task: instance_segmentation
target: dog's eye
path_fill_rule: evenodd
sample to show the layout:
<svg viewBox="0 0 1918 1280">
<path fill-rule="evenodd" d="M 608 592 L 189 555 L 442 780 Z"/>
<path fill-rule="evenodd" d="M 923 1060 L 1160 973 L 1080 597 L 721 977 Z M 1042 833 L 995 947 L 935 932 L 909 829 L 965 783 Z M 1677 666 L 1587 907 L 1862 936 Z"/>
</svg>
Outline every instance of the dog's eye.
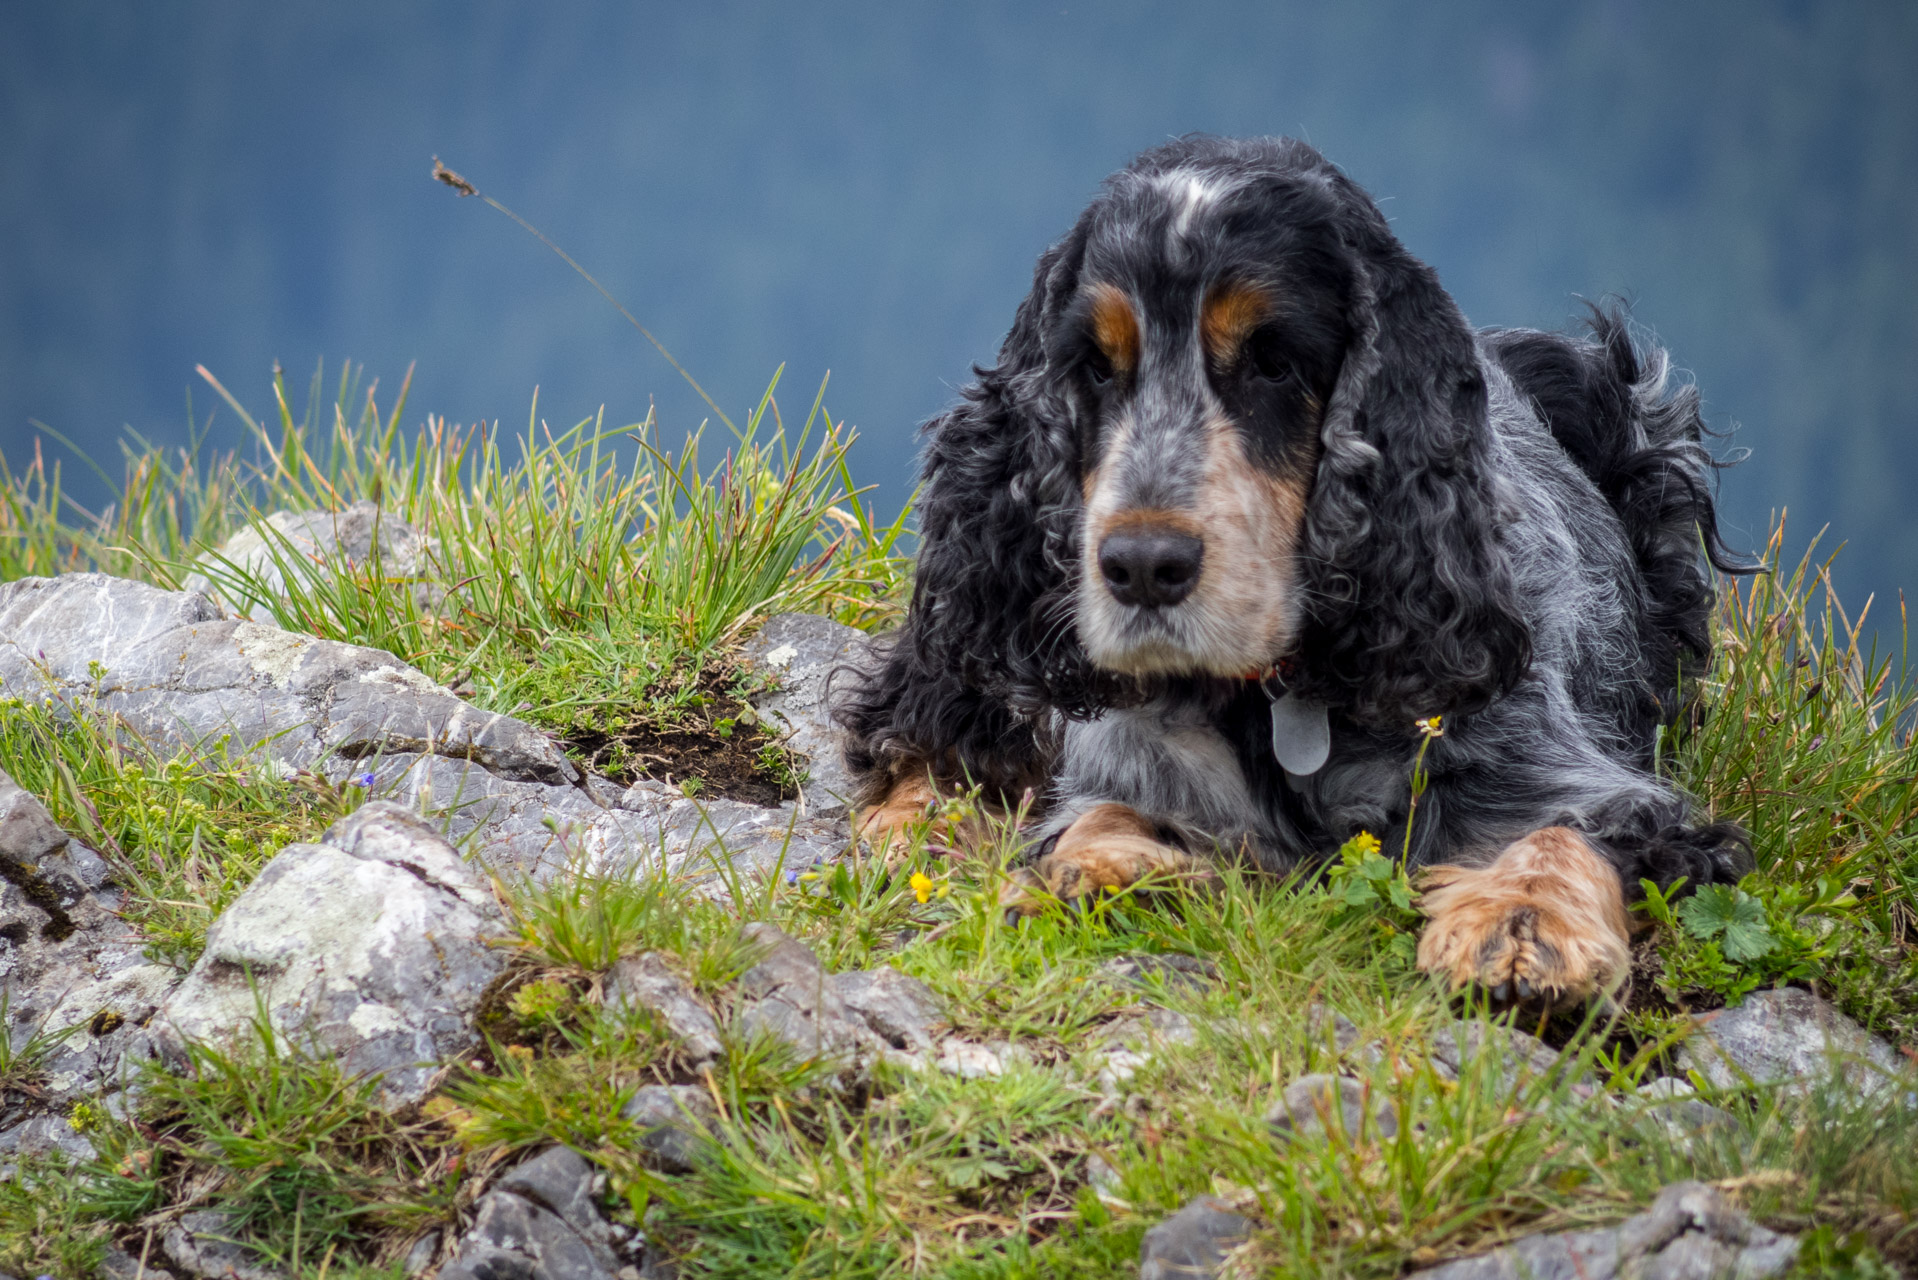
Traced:
<svg viewBox="0 0 1918 1280">
<path fill-rule="evenodd" d="M 1083 361 L 1083 367 L 1088 378 L 1095 387 L 1103 388 L 1111 382 L 1114 376 L 1114 368 L 1110 360 L 1098 346 L 1090 344 Z"/>
<path fill-rule="evenodd" d="M 1262 379 L 1275 383 L 1285 381 L 1292 376 L 1293 371 L 1276 335 L 1266 330 L 1254 334 L 1247 344 L 1247 362 L 1252 372 Z"/>
</svg>

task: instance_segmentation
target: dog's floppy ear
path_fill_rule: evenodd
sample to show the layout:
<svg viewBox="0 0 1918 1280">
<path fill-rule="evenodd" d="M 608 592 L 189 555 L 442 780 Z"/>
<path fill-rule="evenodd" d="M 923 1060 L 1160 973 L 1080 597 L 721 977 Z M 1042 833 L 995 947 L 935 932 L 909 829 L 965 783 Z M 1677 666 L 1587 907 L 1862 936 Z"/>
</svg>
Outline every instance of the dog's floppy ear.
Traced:
<svg viewBox="0 0 1918 1280">
<path fill-rule="evenodd" d="M 1357 719 L 1384 728 L 1408 728 L 1413 718 L 1476 709 L 1511 687 L 1530 662 L 1530 634 L 1515 594 L 1500 526 L 1485 383 L 1471 330 L 1432 270 L 1403 250 L 1367 196 L 1339 177 L 1345 209 L 1341 230 L 1353 260 L 1352 339 L 1322 422 L 1323 452 L 1306 520 L 1307 625 L 1301 655 L 1324 693 Z"/>
<path fill-rule="evenodd" d="M 921 536 L 909 622 L 887 645 L 881 665 L 836 702 L 835 716 L 849 732 L 848 761 L 867 777 L 923 767 L 1014 793 L 1044 776 L 1032 719 L 1049 707 L 1083 714 L 1095 706 L 1101 681 L 1078 642 L 1072 618 L 1081 500 L 1079 437 L 1062 371 L 1048 348 L 1049 329 L 1076 292 L 1085 239 L 1085 220 L 1042 258 L 994 367 L 978 369 L 960 404 L 926 425 L 917 508 Z"/>
</svg>

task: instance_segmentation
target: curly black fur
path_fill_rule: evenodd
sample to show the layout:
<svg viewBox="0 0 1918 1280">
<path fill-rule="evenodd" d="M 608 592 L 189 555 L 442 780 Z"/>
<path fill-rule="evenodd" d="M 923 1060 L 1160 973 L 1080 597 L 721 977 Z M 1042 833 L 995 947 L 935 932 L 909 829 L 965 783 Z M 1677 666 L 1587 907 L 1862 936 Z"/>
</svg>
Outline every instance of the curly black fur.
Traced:
<svg viewBox="0 0 1918 1280">
<path fill-rule="evenodd" d="M 1369 196 L 1302 142 L 1191 137 L 1148 152 L 1110 181 L 1065 239 L 1044 254 L 995 365 L 978 368 L 959 405 L 926 426 L 918 574 L 907 623 L 834 693 L 849 760 L 877 796 L 910 771 L 975 781 L 1009 797 L 1049 783 L 1059 815 L 1114 798 L 1279 866 L 1320 854 L 1362 827 L 1388 838 L 1407 821 L 1415 718 L 1444 714 L 1446 735 L 1432 743 L 1413 844 L 1420 862 L 1479 855 L 1542 825 L 1570 823 L 1611 853 L 1627 881 L 1733 877 L 1747 860 L 1736 828 L 1695 823 L 1687 799 L 1650 773 L 1653 736 L 1710 658 L 1711 567 L 1736 569 L 1719 536 L 1695 389 L 1668 390 L 1664 353 L 1633 346 L 1622 310 L 1593 310 L 1589 340 L 1513 329 L 1474 334 L 1430 268 L 1403 250 Z M 1119 674 L 1094 661 L 1086 637 L 1088 487 L 1121 438 L 1136 452 L 1146 424 L 1166 434 L 1222 418 L 1235 423 L 1248 465 L 1277 487 L 1291 475 L 1304 498 L 1290 555 L 1284 652 L 1245 654 L 1250 668 L 1284 656 L 1292 691 L 1329 707 L 1333 757 L 1310 777 L 1286 776 L 1271 757 L 1269 706 L 1257 686 L 1204 670 Z M 1259 331 L 1280 371 L 1262 383 L 1195 359 L 1197 299 L 1226 279 L 1251 279 L 1275 299 L 1276 319 Z M 1147 350 L 1173 353 L 1137 375 L 1127 403 L 1088 337 L 1086 288 L 1116 280 L 1141 310 Z"/>
</svg>

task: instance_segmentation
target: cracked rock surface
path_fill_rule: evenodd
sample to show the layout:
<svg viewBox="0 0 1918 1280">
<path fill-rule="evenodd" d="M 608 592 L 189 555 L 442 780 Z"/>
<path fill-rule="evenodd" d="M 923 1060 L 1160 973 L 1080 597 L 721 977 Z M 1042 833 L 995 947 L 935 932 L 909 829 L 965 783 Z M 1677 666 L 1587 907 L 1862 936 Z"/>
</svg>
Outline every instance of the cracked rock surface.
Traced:
<svg viewBox="0 0 1918 1280">
<path fill-rule="evenodd" d="M 1499 1092 L 1508 1092 L 1545 1076 L 1558 1063 L 1560 1054 L 1529 1033 L 1507 1026 L 1460 1021 L 1433 1037 L 1428 1050 L 1437 1075 L 1455 1081 L 1471 1065 L 1488 1059 L 1491 1078 Z"/>
<path fill-rule="evenodd" d="M 451 834 L 500 871 L 543 879 L 567 869 L 613 874 L 644 863 L 706 880 L 714 893 L 724 890 L 722 869 L 753 877 L 829 859 L 850 839 L 842 806 L 827 799 L 844 769 L 820 701 L 828 673 L 858 633 L 821 618 L 781 614 L 752 643 L 762 665 L 783 683 L 761 700 L 769 719 L 782 726 L 814 777 L 802 802 L 774 809 L 724 800 L 696 803 L 670 787 L 647 781 L 622 789 L 579 773 L 552 739 L 522 720 L 477 709 L 384 651 L 327 641 L 232 617 L 200 591 L 171 592 L 98 573 L 0 583 L 0 683 L 12 696 L 88 699 L 161 747 L 182 748 L 228 739 L 230 747 L 282 772 L 300 768 L 365 783 L 376 794 L 445 814 Z"/>
<path fill-rule="evenodd" d="M 7 1026 L 0 1029 L 20 1051 L 36 1036 L 56 1039 L 31 1092 L 0 1097 L 0 1164 L 57 1147 L 75 1155 L 91 1155 L 90 1144 L 66 1122 L 65 1110 L 77 1098 L 121 1090 L 128 1060 L 139 1060 L 149 1052 L 146 1024 L 179 975 L 169 967 L 148 963 L 135 930 L 118 916 L 124 895 L 109 882 L 106 862 L 57 826 L 41 803 L 0 770 L 0 987 L 7 995 Z"/>
<path fill-rule="evenodd" d="M 1210 1280 L 1218 1275 L 1227 1253 L 1247 1239 L 1252 1223 L 1215 1196 L 1200 1195 L 1145 1233 L 1141 1248 L 1140 1280 Z"/>
<path fill-rule="evenodd" d="M 183 747 L 229 737 L 234 749 L 262 755 L 283 767 L 317 769 L 325 759 L 412 751 L 467 759 L 506 779 L 574 783 L 580 775 L 553 741 L 522 721 L 476 709 L 385 651 L 328 641 L 226 616 L 214 602 L 199 592 L 172 592 L 97 573 L 0 583 L 0 681 L 14 697 L 88 698 L 149 740 Z"/>
<path fill-rule="evenodd" d="M 889 967 L 829 974 L 809 947 L 763 921 L 742 927 L 741 936 L 758 951 L 758 960 L 740 976 L 739 989 L 744 1002 L 733 1023 L 737 1034 L 748 1039 L 762 1037 L 784 1045 L 802 1060 L 831 1062 L 853 1071 L 877 1059 L 897 1054 L 895 1060 L 920 1066 L 930 1061 L 945 1014 L 938 998 L 922 983 Z M 955 1043 L 949 1040 L 937 1046 L 943 1049 Z"/>
<path fill-rule="evenodd" d="M 438 1271 L 440 1280 L 614 1280 L 629 1264 L 612 1227 L 598 1209 L 599 1174 L 587 1160 L 566 1147 L 553 1147 L 507 1173 L 478 1203 L 473 1225 L 460 1240 L 455 1257 Z M 636 1274 L 662 1274 L 647 1267 Z"/>
<path fill-rule="evenodd" d="M 188 590 L 201 590 L 218 601 L 222 594 L 211 578 L 230 580 L 240 571 L 256 581 L 260 590 L 282 597 L 288 594 L 283 563 L 329 569 L 372 563 L 377 545 L 380 571 L 388 577 L 414 578 L 429 571 L 429 541 L 399 517 L 381 510 L 372 500 L 362 500 L 336 512 L 277 512 L 234 533 L 213 555 L 201 558 L 202 571 L 189 575 L 184 584 Z M 422 582 L 418 587 L 423 605 L 435 604 L 443 593 L 435 585 Z"/>
<path fill-rule="evenodd" d="M 1392 1138 L 1399 1131 L 1397 1109 L 1390 1098 L 1374 1094 L 1364 1083 L 1346 1077 L 1317 1073 L 1302 1077 L 1288 1084 L 1266 1113 L 1265 1119 L 1276 1133 L 1303 1138 L 1324 1137 L 1331 1128 L 1347 1142 Z"/>
<path fill-rule="evenodd" d="M 707 1090 L 694 1085 L 651 1085 L 640 1088 L 622 1110 L 622 1116 L 643 1129 L 638 1145 L 654 1166 L 668 1173 L 690 1172 L 707 1137 L 707 1128 L 717 1117 L 717 1110 Z"/>
<path fill-rule="evenodd" d="M 1750 993 L 1740 1005 L 1699 1017 L 1697 1029 L 1679 1049 L 1678 1061 L 1681 1069 L 1696 1071 L 1717 1088 L 1735 1088 L 1745 1075 L 1757 1084 L 1784 1084 L 1795 1090 L 1806 1090 L 1838 1070 L 1852 1087 L 1864 1092 L 1883 1090 L 1900 1065 L 1892 1049 L 1818 996 L 1792 987 Z"/>
<path fill-rule="evenodd" d="M 664 954 L 649 952 L 623 958 L 612 967 L 606 982 L 604 1008 L 615 1014 L 630 1010 L 641 1011 L 672 1035 L 678 1042 L 690 1066 L 696 1071 L 719 1057 L 725 1051 L 717 1022 L 690 984 L 671 969 Z"/>
<path fill-rule="evenodd" d="M 1647 1211 L 1608 1228 L 1529 1236 L 1488 1254 L 1460 1259 L 1413 1274 L 1425 1280 L 1615 1280 L 1758 1280 L 1783 1273 L 1797 1257 L 1798 1241 L 1754 1223 L 1713 1188 L 1694 1181 L 1668 1185 Z"/>
<path fill-rule="evenodd" d="M 801 811 L 810 818 L 845 816 L 858 788 L 843 760 L 837 732 L 827 712 L 827 692 L 834 670 L 860 659 L 869 641 L 859 630 L 813 614 L 781 614 L 770 617 L 742 651 L 742 658 L 751 670 L 778 682 L 772 693 L 753 699 L 753 704 L 791 749 L 806 759 L 808 776 L 801 789 Z"/>
<path fill-rule="evenodd" d="M 328 829 L 318 844 L 293 844 L 282 850 L 209 929 L 205 951 L 183 983 L 170 994 L 155 1019 L 156 1045 L 170 1061 L 184 1060 L 187 1040 L 220 1042 L 247 1028 L 256 1014 L 256 987 L 276 1035 L 339 1060 L 350 1074 L 382 1073 L 381 1100 L 390 1107 L 420 1100 L 434 1082 L 438 1062 L 477 1045 L 474 1021 L 482 995 L 507 962 L 506 952 L 489 944 L 508 935 L 489 888 L 429 823 L 397 805 L 374 801 Z"/>
<path fill-rule="evenodd" d="M 199 1280 L 285 1280 L 286 1273 L 274 1267 L 251 1248 L 233 1241 L 234 1229 L 227 1217 L 216 1211 L 188 1212 L 167 1226 L 161 1239 L 161 1252 L 180 1271 Z"/>
</svg>

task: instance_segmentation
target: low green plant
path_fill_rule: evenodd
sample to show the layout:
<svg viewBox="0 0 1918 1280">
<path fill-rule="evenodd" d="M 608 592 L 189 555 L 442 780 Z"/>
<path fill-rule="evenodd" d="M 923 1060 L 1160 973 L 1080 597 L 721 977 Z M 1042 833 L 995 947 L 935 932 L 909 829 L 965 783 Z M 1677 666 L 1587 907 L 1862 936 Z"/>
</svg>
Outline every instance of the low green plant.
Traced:
<svg viewBox="0 0 1918 1280">
<path fill-rule="evenodd" d="M 207 927 L 278 849 L 287 843 L 314 838 L 357 804 L 362 794 L 302 770 L 285 777 L 224 737 L 182 750 L 162 750 L 87 698 L 26 701 L 18 697 L 0 697 L 0 766 L 47 804 L 55 820 L 106 857 L 129 894 L 124 914 L 140 926 L 153 957 L 186 968 L 198 957 Z"/>
<path fill-rule="evenodd" d="M 385 1264 L 424 1228 L 451 1220 L 458 1180 L 444 1128 L 429 1120 L 404 1121 L 379 1104 L 377 1078 L 350 1076 L 332 1054 L 301 1046 L 269 1030 L 263 1006 L 252 1025 L 233 1045 L 188 1044 L 183 1071 L 149 1070 L 140 1102 L 144 1130 L 160 1135 L 156 1150 L 166 1188 L 175 1196 L 188 1186 L 202 1188 L 208 1204 L 223 1214 L 235 1237 L 253 1245 L 269 1261 L 297 1274 L 319 1270 L 330 1256 L 366 1264 Z"/>
<path fill-rule="evenodd" d="M 1339 848 L 1336 862 L 1327 865 L 1325 896 L 1332 908 L 1332 920 L 1341 924 L 1364 920 L 1375 930 L 1388 956 L 1408 969 L 1415 963 L 1417 931 L 1421 918 L 1415 906 L 1416 894 L 1402 860 L 1382 856 L 1378 839 L 1367 832 L 1360 832 Z"/>
<path fill-rule="evenodd" d="M 1845 1011 L 1907 1044 L 1918 1045 L 1918 845 L 1918 690 L 1910 681 L 1903 653 L 1875 652 L 1867 625 L 1870 605 L 1853 617 L 1844 610 L 1831 583 L 1831 558 L 1815 559 L 1816 541 L 1794 564 L 1785 558 L 1783 521 L 1773 527 L 1758 574 L 1721 583 L 1714 667 L 1701 684 L 1693 711 L 1662 736 L 1660 754 L 1675 781 L 1699 798 L 1716 817 L 1738 821 L 1750 833 L 1759 875 L 1739 890 L 1762 905 L 1776 948 L 1740 961 L 1730 951 L 1765 945 L 1755 936 L 1745 945 L 1729 941 L 1730 925 L 1714 937 L 1700 937 L 1680 922 L 1665 933 L 1672 986 L 1692 985 L 1735 999 L 1756 982 L 1811 980 L 1832 993 Z M 1801 914 L 1833 936 L 1793 937 Z M 1746 899 L 1716 899 L 1720 913 L 1741 911 L 1756 922 Z M 1703 913 L 1696 927 L 1708 929 L 1712 916 Z"/>
<path fill-rule="evenodd" d="M 1705 885 L 1686 896 L 1682 880 L 1661 891 L 1652 881 L 1641 881 L 1644 896 L 1640 908 L 1663 928 L 1665 973 L 1660 983 L 1680 1000 L 1691 992 L 1706 992 L 1724 1004 L 1735 1004 L 1754 989 L 1818 979 L 1832 960 L 1857 942 L 1861 929 L 1851 909 L 1856 905 L 1841 881 L 1829 876 L 1811 885 L 1777 884 L 1755 874 L 1737 885 Z"/>
</svg>

